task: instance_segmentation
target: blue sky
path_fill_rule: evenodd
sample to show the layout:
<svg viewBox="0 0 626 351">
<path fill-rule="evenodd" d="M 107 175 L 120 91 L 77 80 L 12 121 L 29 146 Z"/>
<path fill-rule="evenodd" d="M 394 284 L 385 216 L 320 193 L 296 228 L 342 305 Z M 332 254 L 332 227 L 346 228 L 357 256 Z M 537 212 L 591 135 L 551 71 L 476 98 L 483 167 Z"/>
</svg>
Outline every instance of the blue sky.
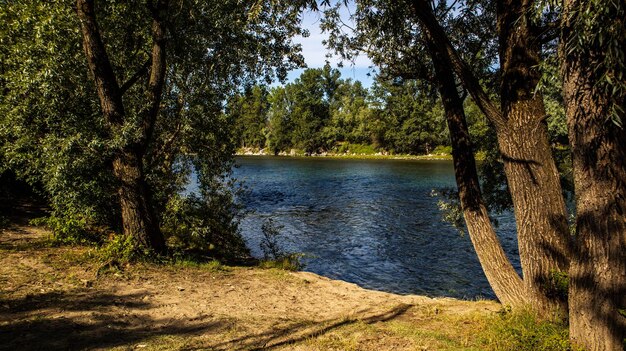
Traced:
<svg viewBox="0 0 626 351">
<path fill-rule="evenodd" d="M 324 66 L 327 59 L 333 68 L 339 69 L 344 79 L 350 78 L 354 80 L 360 80 L 366 88 L 371 85 L 373 80 L 373 76 L 366 76 L 371 71 L 370 67 L 373 63 L 364 55 L 359 56 L 354 63 L 348 62 L 343 62 L 343 67 L 336 67 L 342 61 L 336 56 L 328 58 L 326 56 L 329 52 L 322 43 L 327 37 L 327 34 L 323 34 L 319 26 L 322 14 L 318 12 L 306 11 L 303 15 L 303 25 L 310 33 L 310 37 L 298 37 L 293 40 L 302 45 L 302 53 L 309 68 L 320 68 Z M 288 81 L 291 82 L 302 74 L 303 68 L 289 72 Z M 349 22 L 349 16 L 346 10 L 343 15 L 344 21 Z"/>
</svg>

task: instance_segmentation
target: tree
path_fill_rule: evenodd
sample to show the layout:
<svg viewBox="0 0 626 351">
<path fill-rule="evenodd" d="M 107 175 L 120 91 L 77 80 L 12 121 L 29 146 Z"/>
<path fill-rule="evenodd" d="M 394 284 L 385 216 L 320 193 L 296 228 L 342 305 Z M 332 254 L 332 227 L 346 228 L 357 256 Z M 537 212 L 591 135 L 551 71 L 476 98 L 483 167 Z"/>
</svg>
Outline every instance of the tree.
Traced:
<svg viewBox="0 0 626 351">
<path fill-rule="evenodd" d="M 523 288 L 523 282 L 506 256 L 489 218 L 487 207 L 483 201 L 473 152 L 473 148 L 465 116 L 462 100 L 456 88 L 455 77 L 449 69 L 450 65 L 449 57 L 440 50 L 427 34 L 425 39 L 432 59 L 445 111 L 451 141 L 456 180 L 464 219 L 474 247 L 485 274 L 496 295 L 503 304 L 518 307 L 527 304 L 527 298 Z"/>
<path fill-rule="evenodd" d="M 622 124 L 626 116 L 623 109 L 626 104 L 626 60 L 623 54 L 626 43 L 626 31 L 623 20 L 626 15 L 626 7 L 623 2 L 612 2 L 567 0 L 563 2 L 561 49 L 560 57 L 564 82 L 563 89 L 573 162 L 574 181 L 576 197 L 576 241 L 570 273 L 569 304 L 570 312 L 570 336 L 572 340 L 590 350 L 623 350 L 626 345 L 626 230 L 626 131 Z"/>
<path fill-rule="evenodd" d="M 228 106 L 228 114 L 232 115 L 238 135 L 238 146 L 246 148 L 249 147 L 260 149 L 264 148 L 266 141 L 266 133 L 267 116 L 269 107 L 268 98 L 268 92 L 264 86 L 256 85 L 245 90 L 243 95 L 238 94 L 231 99 Z"/>
<path fill-rule="evenodd" d="M 381 66 L 383 75 L 396 76 L 406 79 L 418 79 L 422 81 L 421 85 L 435 84 L 441 98 L 450 135 L 456 180 L 463 214 L 469 234 L 486 276 L 501 303 L 517 307 L 526 305 L 528 301 L 522 281 L 503 251 L 489 217 L 487 208 L 482 199 L 473 151 L 473 146 L 468 129 L 463 106 L 463 98 L 458 91 L 456 79 L 450 67 L 449 57 L 445 52 L 441 52 L 430 37 L 417 27 L 406 9 L 406 5 L 393 2 L 377 2 L 373 8 L 359 2 L 355 16 L 358 30 L 354 42 L 346 38 L 336 38 L 340 44 L 340 50 L 346 47 L 367 47 L 368 55 Z"/>
<path fill-rule="evenodd" d="M 340 73 L 335 69 L 331 69 L 328 65 L 321 69 L 306 69 L 299 78 L 283 87 L 276 88 L 270 93 L 269 124 L 269 142 L 275 154 L 290 147 L 298 148 L 309 154 L 330 149 L 336 137 L 329 132 L 331 113 L 331 106 L 337 106 L 336 95 L 343 83 L 340 77 Z"/>
<path fill-rule="evenodd" d="M 269 129 L 268 142 L 269 146 L 274 154 L 276 155 L 281 151 L 289 149 L 294 145 L 291 142 L 292 137 L 291 133 L 293 130 L 291 116 L 294 103 L 290 94 L 291 86 L 287 85 L 286 87 L 277 87 L 271 90 L 269 99 L 270 106 L 268 114 Z"/>
<path fill-rule="evenodd" d="M 426 37 L 432 48 L 430 62 L 437 60 L 451 64 L 447 69 L 453 71 L 460 82 L 495 128 L 518 224 L 518 236 L 525 288 L 524 295 L 537 311 L 550 313 L 556 308 L 565 310 L 563 300 L 559 299 L 553 277 L 568 270 L 569 236 L 566 211 L 555 162 L 552 157 L 545 124 L 545 111 L 541 94 L 535 94 L 540 75 L 534 67 L 538 64 L 542 39 L 539 34 L 541 30 L 532 20 L 527 2 L 498 2 L 495 10 L 489 3 L 471 2 L 452 10 L 444 1 L 433 2 L 416 0 L 407 2 L 357 1 L 355 41 L 339 35 L 329 41 L 348 57 L 361 49 L 385 67 L 385 73 L 406 78 L 421 78 L 441 85 L 441 75 L 433 78 L 432 69 L 420 55 L 426 45 L 422 38 Z M 495 38 L 500 59 L 500 108 L 493 102 L 464 57 L 473 58 L 484 65 L 489 62 L 489 55 L 484 54 L 493 50 L 490 38 Z M 468 28 L 487 31 L 468 34 Z M 455 38 L 460 51 L 455 48 L 451 38 Z"/>
<path fill-rule="evenodd" d="M 127 234 L 135 236 L 139 244 L 161 252 L 165 248 L 160 225 L 174 207 L 171 201 L 178 201 L 192 170 L 199 176 L 200 198 L 190 206 L 208 206 L 211 195 L 219 193 L 232 159 L 233 146 L 229 120 L 223 113 L 224 100 L 241 86 L 251 85 L 258 79 L 269 81 L 276 76 L 284 78 L 288 68 L 302 65 L 302 59 L 290 38 L 301 31 L 299 27 L 299 5 L 283 4 L 267 1 L 178 2 L 174 12 L 166 1 L 146 1 L 131 5 L 121 1 L 100 2 L 77 0 L 76 12 L 64 2 L 10 2 L 2 11 L 8 31 L 2 32 L 3 54 L 2 84 L 7 87 L 0 107 L 4 113 L 2 146 L 4 158 L 24 177 L 41 179 L 49 192 L 57 217 L 66 224 L 75 222 L 62 220 L 70 215 L 85 223 L 120 228 Z M 102 209 L 108 218 L 101 218 L 98 209 Z"/>
<path fill-rule="evenodd" d="M 496 7 L 501 77 L 500 97 L 501 109 L 496 108 L 480 85 L 476 77 L 456 52 L 444 30 L 437 20 L 429 3 L 423 0 L 413 0 L 412 4 L 415 14 L 440 50 L 448 54 L 453 68 L 467 90 L 496 129 L 499 149 L 503 159 L 507 180 L 515 210 L 520 248 L 520 255 L 528 297 L 533 307 L 540 313 L 551 313 L 554 309 L 565 310 L 564 303 L 555 292 L 554 276 L 566 273 L 569 267 L 570 242 L 566 211 L 557 168 L 551 153 L 545 122 L 545 109 L 542 96 L 535 91 L 541 75 L 535 68 L 540 62 L 541 28 L 532 20 L 532 2 L 512 1 L 499 1 Z"/>
<path fill-rule="evenodd" d="M 383 146 L 396 153 L 413 154 L 427 154 L 437 145 L 447 144 L 447 133 L 445 129 L 444 118 L 437 96 L 431 93 L 425 85 L 413 80 L 402 80 L 386 81 L 378 78 L 373 88 L 377 97 L 382 103 L 380 114 L 385 124 L 384 141 Z"/>
<path fill-rule="evenodd" d="M 168 10 L 167 1 L 160 1 L 155 4 L 151 3 L 149 8 L 152 18 L 152 47 L 149 59 L 150 63 L 147 100 L 140 121 L 138 140 L 122 147 L 116 154 L 112 162 L 114 175 L 120 183 L 118 190 L 124 234 L 135 237 L 142 246 L 153 249 L 158 253 L 165 253 L 165 241 L 159 227 L 151 201 L 151 195 L 145 180 L 143 165 L 143 158 L 152 135 L 157 115 L 159 111 L 165 79 L 166 65 L 166 40 L 165 15 Z M 110 125 L 113 135 L 122 128 L 127 119 L 122 98 L 125 89 L 119 85 L 102 39 L 96 17 L 93 0 L 76 0 L 77 12 L 80 20 L 83 39 L 83 45 L 89 68 L 93 76 L 105 123 Z"/>
<path fill-rule="evenodd" d="M 370 121 L 371 117 L 370 109 L 368 101 L 368 90 L 363 87 L 361 82 L 348 79 L 343 82 L 337 93 L 336 103 L 331 108 L 331 126 L 335 140 L 358 144 L 369 144 L 372 142 Z"/>
</svg>

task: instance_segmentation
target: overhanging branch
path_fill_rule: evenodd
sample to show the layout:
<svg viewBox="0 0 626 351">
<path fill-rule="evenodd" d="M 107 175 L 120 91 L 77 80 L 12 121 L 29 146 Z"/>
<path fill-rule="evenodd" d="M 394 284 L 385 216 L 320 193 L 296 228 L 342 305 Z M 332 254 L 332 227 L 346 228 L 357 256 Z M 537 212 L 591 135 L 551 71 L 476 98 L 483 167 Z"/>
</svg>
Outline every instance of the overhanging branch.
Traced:
<svg viewBox="0 0 626 351">
<path fill-rule="evenodd" d="M 148 69 L 150 68 L 151 61 L 150 57 L 135 73 L 134 75 L 130 77 L 128 81 L 127 81 L 122 85 L 120 89 L 122 94 L 123 94 L 129 89 L 144 75 L 148 73 Z"/>
<path fill-rule="evenodd" d="M 488 119 L 498 128 L 502 128 L 507 124 L 501 112 L 487 94 L 472 71 L 467 65 L 452 45 L 450 40 L 445 32 L 443 28 L 437 20 L 427 0 L 412 0 L 411 3 L 415 14 L 425 30 L 427 31 L 433 40 L 433 44 L 437 46 L 440 51 L 448 55 L 453 69 L 459 77 L 461 81 L 478 106 Z"/>
</svg>

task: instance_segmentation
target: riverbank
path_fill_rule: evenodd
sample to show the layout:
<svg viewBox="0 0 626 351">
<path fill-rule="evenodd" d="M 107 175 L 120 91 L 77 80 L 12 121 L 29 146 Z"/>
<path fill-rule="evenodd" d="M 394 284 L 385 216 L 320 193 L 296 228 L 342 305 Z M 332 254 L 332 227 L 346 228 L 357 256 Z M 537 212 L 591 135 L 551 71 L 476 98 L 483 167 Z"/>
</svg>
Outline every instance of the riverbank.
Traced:
<svg viewBox="0 0 626 351">
<path fill-rule="evenodd" d="M 394 154 L 378 152 L 376 153 L 337 153 L 327 152 L 315 154 L 307 154 L 300 151 L 292 150 L 289 152 L 281 152 L 278 154 L 269 153 L 263 149 L 238 149 L 235 155 L 238 156 L 263 157 L 318 157 L 344 159 L 378 159 L 401 160 L 452 160 L 452 156 L 446 153 L 422 155 Z"/>
<path fill-rule="evenodd" d="M 475 332 L 485 326 L 485 320 L 501 307 L 493 301 L 463 301 L 445 298 L 431 298 L 412 295 L 404 296 L 362 289 L 354 284 L 332 280 L 310 273 L 243 267 L 226 267 L 213 264 L 201 265 L 172 265 L 136 264 L 105 274 L 96 274 L 100 268 L 93 258 L 93 249 L 85 247 L 50 247 L 45 244 L 46 230 L 22 225 L 3 230 L 0 239 L 0 348 L 28 350 L 45 349 L 120 349 L 166 350 L 179 349 L 239 350 L 271 349 L 282 350 L 478 350 L 481 341 L 476 339 Z"/>
</svg>

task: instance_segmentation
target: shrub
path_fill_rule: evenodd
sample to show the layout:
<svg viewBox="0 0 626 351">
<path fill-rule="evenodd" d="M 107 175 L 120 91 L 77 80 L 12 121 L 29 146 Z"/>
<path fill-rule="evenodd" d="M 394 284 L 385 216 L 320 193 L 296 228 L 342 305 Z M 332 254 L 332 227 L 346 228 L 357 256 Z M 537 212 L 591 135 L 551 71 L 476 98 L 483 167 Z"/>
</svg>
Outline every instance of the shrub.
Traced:
<svg viewBox="0 0 626 351">
<path fill-rule="evenodd" d="M 53 214 L 51 216 L 38 218 L 31 220 L 30 223 L 37 226 L 44 226 L 51 231 L 50 243 L 54 245 L 92 244 L 102 243 L 106 230 L 104 227 L 97 227 L 91 224 L 85 217 L 78 215 L 65 214 L 60 216 Z"/>
<path fill-rule="evenodd" d="M 162 222 L 162 229 L 169 247 L 173 250 L 175 255 L 180 255 L 189 257 L 193 256 L 197 259 L 210 259 L 214 258 L 228 262 L 235 262 L 246 260 L 249 256 L 249 252 L 240 233 L 238 219 L 242 211 L 242 207 L 234 201 L 235 194 L 241 194 L 229 186 L 217 184 L 210 191 L 202 190 L 201 194 L 177 195 L 170 198 L 165 209 Z"/>
<path fill-rule="evenodd" d="M 135 260 L 149 256 L 147 252 L 140 250 L 136 244 L 134 238 L 131 236 L 119 235 L 113 234 L 105 244 L 99 248 L 97 256 L 98 260 L 105 264 L 103 266 L 117 266 L 124 265 Z"/>
<path fill-rule="evenodd" d="M 431 153 L 437 155 L 448 155 L 452 154 L 452 147 L 450 146 L 446 146 L 440 145 L 436 147 L 435 148 Z"/>
<path fill-rule="evenodd" d="M 263 268 L 276 268 L 295 271 L 303 268 L 301 261 L 303 254 L 286 252 L 280 245 L 281 236 L 281 231 L 285 226 L 275 224 L 272 218 L 268 218 L 263 224 L 261 229 L 263 237 L 260 244 L 261 249 L 264 255 L 264 258 L 260 265 Z"/>
</svg>

